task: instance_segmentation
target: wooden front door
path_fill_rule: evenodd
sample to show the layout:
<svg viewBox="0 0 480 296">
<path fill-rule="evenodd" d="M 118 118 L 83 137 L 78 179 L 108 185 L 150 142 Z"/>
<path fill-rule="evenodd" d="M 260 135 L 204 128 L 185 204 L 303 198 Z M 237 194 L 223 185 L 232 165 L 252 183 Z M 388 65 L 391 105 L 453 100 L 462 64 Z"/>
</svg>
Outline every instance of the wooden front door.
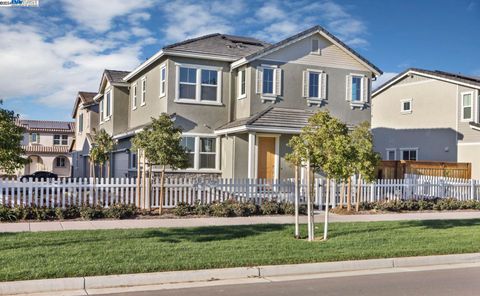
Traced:
<svg viewBox="0 0 480 296">
<path fill-rule="evenodd" d="M 258 168 L 257 177 L 267 179 L 274 179 L 275 175 L 275 143 L 276 139 L 273 137 L 259 137 L 258 144 Z"/>
</svg>

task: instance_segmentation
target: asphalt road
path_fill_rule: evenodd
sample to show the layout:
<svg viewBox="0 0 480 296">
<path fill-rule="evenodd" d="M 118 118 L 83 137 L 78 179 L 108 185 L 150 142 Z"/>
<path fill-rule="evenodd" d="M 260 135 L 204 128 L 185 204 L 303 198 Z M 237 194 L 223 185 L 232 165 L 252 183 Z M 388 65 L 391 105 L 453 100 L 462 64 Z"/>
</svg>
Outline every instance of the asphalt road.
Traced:
<svg viewBox="0 0 480 296">
<path fill-rule="evenodd" d="M 344 296 L 349 295 L 364 296 L 410 296 L 414 295 L 429 296 L 459 296 L 480 295 L 480 267 L 470 268 L 407 272 L 343 277 L 276 282 L 205 287 L 130 293 L 110 294 L 112 296 L 181 296 L 212 296 L 221 295 L 234 296 L 245 295 L 268 296 L 292 295 L 305 296 Z"/>
</svg>

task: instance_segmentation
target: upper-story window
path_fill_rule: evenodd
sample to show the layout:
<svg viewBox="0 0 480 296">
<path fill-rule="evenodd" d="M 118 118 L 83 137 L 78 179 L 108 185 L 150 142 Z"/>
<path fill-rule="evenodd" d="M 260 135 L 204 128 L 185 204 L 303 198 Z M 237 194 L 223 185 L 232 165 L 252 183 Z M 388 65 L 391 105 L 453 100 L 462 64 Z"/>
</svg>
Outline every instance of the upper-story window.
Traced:
<svg viewBox="0 0 480 296">
<path fill-rule="evenodd" d="M 137 84 L 135 84 L 137 83 L 133 84 L 132 89 L 132 110 L 135 110 L 137 107 L 137 97 L 138 99 L 137 90 Z"/>
<path fill-rule="evenodd" d="M 221 104 L 221 69 L 204 66 L 190 65 L 177 65 L 177 83 L 176 102 L 183 103 L 215 104 Z"/>
<path fill-rule="evenodd" d="M 396 149 L 386 149 L 387 158 L 386 160 L 392 161 L 396 160 Z"/>
<path fill-rule="evenodd" d="M 242 70 L 238 72 L 238 99 L 245 98 L 246 96 L 246 70 Z"/>
<path fill-rule="evenodd" d="M 84 115 L 83 113 L 79 115 L 78 122 L 78 129 L 79 133 L 82 133 L 83 132 L 84 124 Z"/>
<path fill-rule="evenodd" d="M 111 91 L 108 91 L 105 96 L 105 101 L 104 99 L 105 107 L 105 114 L 106 118 L 109 118 L 111 115 Z"/>
<path fill-rule="evenodd" d="M 321 54 L 320 46 L 320 42 L 319 39 L 313 38 L 311 41 L 311 53 L 314 54 Z"/>
<path fill-rule="evenodd" d="M 322 100 L 326 99 L 326 90 L 327 84 L 326 77 L 326 73 L 320 70 L 307 70 L 303 72 L 303 97 L 307 99 L 309 104 L 319 103 Z"/>
<path fill-rule="evenodd" d="M 472 121 L 473 115 L 473 92 L 466 92 L 468 93 L 463 93 L 461 94 L 462 100 L 461 99 L 462 105 L 462 121 Z"/>
<path fill-rule="evenodd" d="M 368 100 L 369 83 L 369 79 L 363 75 L 359 74 L 351 74 L 347 76 L 347 80 L 346 84 L 347 86 L 346 93 L 346 97 L 347 101 L 350 101 L 351 105 L 361 105 L 365 104 Z"/>
<path fill-rule="evenodd" d="M 30 136 L 30 142 L 34 144 L 38 144 L 40 141 L 40 135 L 37 133 L 31 133 Z"/>
<path fill-rule="evenodd" d="M 147 88 L 146 83 L 147 83 L 146 81 L 146 77 L 143 77 L 141 80 L 142 89 L 141 98 L 141 106 L 144 106 L 146 103 L 146 86 Z"/>
<path fill-rule="evenodd" d="M 262 101 L 269 100 L 275 100 L 277 96 L 281 96 L 281 69 L 276 66 L 268 65 L 263 65 L 257 68 L 257 74 L 256 93 L 261 95 Z"/>
<path fill-rule="evenodd" d="M 54 135 L 53 144 L 56 145 L 61 145 L 65 146 L 68 145 L 68 135 Z"/>
<path fill-rule="evenodd" d="M 105 116 L 104 112 L 105 114 L 104 109 L 104 100 L 102 99 L 103 100 L 99 103 L 100 113 L 100 121 L 104 121 Z"/>
<path fill-rule="evenodd" d="M 160 69 L 160 97 L 162 97 L 166 95 L 166 84 L 167 74 L 166 65 L 162 65 Z"/>
<path fill-rule="evenodd" d="M 407 114 L 412 113 L 412 99 L 404 99 L 406 100 L 401 100 L 401 113 Z"/>
</svg>

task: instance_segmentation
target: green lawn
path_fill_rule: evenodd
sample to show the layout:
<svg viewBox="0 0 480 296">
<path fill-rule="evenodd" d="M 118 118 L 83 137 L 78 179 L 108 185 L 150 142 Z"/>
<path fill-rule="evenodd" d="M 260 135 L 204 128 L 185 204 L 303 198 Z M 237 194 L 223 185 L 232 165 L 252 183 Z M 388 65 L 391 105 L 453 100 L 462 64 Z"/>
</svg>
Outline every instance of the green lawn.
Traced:
<svg viewBox="0 0 480 296">
<path fill-rule="evenodd" d="M 421 221 L 354 223 L 339 223 L 331 224 L 330 240 L 326 242 L 317 242 L 309 243 L 304 240 L 293 240 L 293 225 L 265 225 L 166 229 L 112 230 L 0 234 L 0 281 L 96 275 L 197 269 L 262 265 L 301 263 L 406 256 L 480 252 L 480 220 L 457 220 L 455 221 Z M 318 224 L 317 236 L 321 235 L 322 224 Z"/>
</svg>

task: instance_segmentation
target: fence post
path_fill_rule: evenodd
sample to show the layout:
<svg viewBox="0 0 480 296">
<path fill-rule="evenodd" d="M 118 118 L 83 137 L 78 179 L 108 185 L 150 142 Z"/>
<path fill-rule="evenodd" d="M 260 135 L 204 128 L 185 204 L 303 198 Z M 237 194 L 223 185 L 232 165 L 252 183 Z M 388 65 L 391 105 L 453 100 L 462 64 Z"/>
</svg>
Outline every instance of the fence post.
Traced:
<svg viewBox="0 0 480 296">
<path fill-rule="evenodd" d="M 370 185 L 370 202 L 375 202 L 375 184 L 372 180 L 372 183 Z"/>
<path fill-rule="evenodd" d="M 475 200 L 476 199 L 475 194 L 475 186 L 476 188 L 475 183 L 476 183 L 474 179 L 471 179 L 470 184 L 470 196 L 471 200 Z"/>
</svg>

